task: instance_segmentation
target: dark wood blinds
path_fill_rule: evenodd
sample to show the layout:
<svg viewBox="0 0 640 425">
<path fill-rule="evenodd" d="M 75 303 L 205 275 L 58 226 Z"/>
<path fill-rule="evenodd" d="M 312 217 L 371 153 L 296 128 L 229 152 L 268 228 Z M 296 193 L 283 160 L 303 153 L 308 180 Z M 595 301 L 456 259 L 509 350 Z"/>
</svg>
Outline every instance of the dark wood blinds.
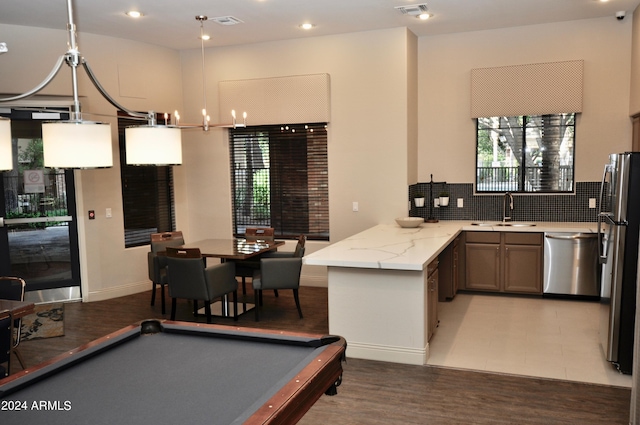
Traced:
<svg viewBox="0 0 640 425">
<path fill-rule="evenodd" d="M 124 131 L 126 127 L 141 124 L 140 120 L 133 120 L 120 116 L 118 120 L 118 127 L 123 205 L 125 242 L 126 248 L 150 243 L 150 234 L 160 232 L 175 230 L 172 170 L 171 166 L 135 166 L 126 164 L 125 142 Z"/>
<path fill-rule="evenodd" d="M 233 204 L 234 232 L 236 236 L 242 236 L 245 232 L 246 227 L 273 227 L 277 238 L 295 238 L 303 233 L 310 239 L 329 240 L 328 174 L 327 151 L 327 132 L 325 123 L 283 126 L 259 126 L 230 130 L 230 139 Z"/>
</svg>

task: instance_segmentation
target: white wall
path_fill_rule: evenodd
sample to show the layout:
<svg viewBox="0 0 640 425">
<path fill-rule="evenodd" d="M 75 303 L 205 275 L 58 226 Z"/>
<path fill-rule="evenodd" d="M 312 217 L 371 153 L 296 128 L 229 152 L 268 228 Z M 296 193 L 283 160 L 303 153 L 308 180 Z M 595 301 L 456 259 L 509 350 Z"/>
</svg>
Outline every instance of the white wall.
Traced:
<svg viewBox="0 0 640 425">
<path fill-rule="evenodd" d="M 473 183 L 475 174 L 475 121 L 470 118 L 470 70 L 476 68 L 584 59 L 585 63 L 584 72 L 584 100 L 583 113 L 577 118 L 576 135 L 576 181 L 600 181 L 603 164 L 607 161 L 609 153 L 628 150 L 631 146 L 631 122 L 629 118 L 629 99 L 632 19 L 618 21 L 611 17 L 605 18 L 426 37 L 419 38 L 419 181 L 427 182 L 432 172 L 435 180 L 453 183 Z"/>
</svg>

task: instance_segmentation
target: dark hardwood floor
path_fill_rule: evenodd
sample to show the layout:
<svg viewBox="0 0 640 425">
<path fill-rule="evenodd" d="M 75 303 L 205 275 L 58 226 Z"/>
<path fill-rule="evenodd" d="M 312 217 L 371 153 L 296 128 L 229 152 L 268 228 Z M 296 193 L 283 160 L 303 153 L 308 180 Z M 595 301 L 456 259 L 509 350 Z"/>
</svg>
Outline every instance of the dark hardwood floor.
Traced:
<svg viewBox="0 0 640 425">
<path fill-rule="evenodd" d="M 630 389 L 543 379 L 539 379 L 426 366 L 412 366 L 348 358 L 344 368 L 344 378 L 336 396 L 323 396 L 302 420 L 300 424 L 325 424 L 332 423 L 373 425 L 378 424 L 590 424 L 629 424 Z M 127 325 L 149 318 L 170 318 L 160 314 L 159 299 L 154 307 L 149 306 L 150 292 L 104 301 L 88 303 L 70 303 L 65 306 L 65 337 L 26 341 L 21 342 L 20 349 L 28 364 L 33 365 Z M 291 291 L 281 291 L 280 297 L 275 298 L 272 292 L 265 292 L 260 322 L 256 323 L 252 313 L 244 315 L 236 322 L 230 319 L 217 318 L 214 323 L 318 333 L 326 333 L 328 329 L 327 306 L 327 292 L 325 288 L 301 287 L 300 296 L 304 319 L 298 318 Z M 178 302 L 177 320 L 205 322 L 204 318 L 193 318 L 190 302 Z M 18 362 L 14 359 L 12 370 L 19 370 Z"/>
</svg>

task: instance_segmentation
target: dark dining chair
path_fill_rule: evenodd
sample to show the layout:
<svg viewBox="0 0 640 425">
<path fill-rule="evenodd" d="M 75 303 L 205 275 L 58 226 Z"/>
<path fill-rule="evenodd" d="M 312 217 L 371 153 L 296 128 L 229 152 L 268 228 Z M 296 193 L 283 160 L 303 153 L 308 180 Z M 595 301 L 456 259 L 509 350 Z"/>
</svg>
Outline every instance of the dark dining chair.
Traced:
<svg viewBox="0 0 640 425">
<path fill-rule="evenodd" d="M 241 278 L 242 286 L 242 294 L 246 296 L 246 278 L 253 276 L 254 271 L 259 269 L 260 265 L 260 259 L 262 255 L 254 256 L 244 260 L 235 260 L 236 266 L 236 276 Z M 274 228 L 245 228 L 245 239 L 248 241 L 256 241 L 260 240 L 271 241 L 275 241 L 275 232 Z"/>
<path fill-rule="evenodd" d="M 261 258 L 260 263 L 260 269 L 255 271 L 253 277 L 252 282 L 254 291 L 255 307 L 255 320 L 259 322 L 259 309 L 262 304 L 262 290 L 276 290 L 289 289 L 293 290 L 294 298 L 300 319 L 303 318 L 299 298 L 300 277 L 302 265 L 302 258 L 304 255 L 305 248 L 303 247 L 290 256 L 286 256 L 269 258 Z"/>
<path fill-rule="evenodd" d="M 11 361 L 13 326 L 13 318 L 9 310 L 0 311 L 0 379 L 10 375 Z"/>
<path fill-rule="evenodd" d="M 306 240 L 306 235 L 299 235 L 296 246 L 293 252 L 289 251 L 272 251 L 264 253 L 260 258 L 279 258 L 298 257 L 302 257 L 305 248 Z M 274 295 L 278 298 L 278 290 L 274 288 Z"/>
<path fill-rule="evenodd" d="M 237 296 L 238 283 L 235 277 L 235 266 L 233 262 L 226 262 L 206 267 L 199 248 L 182 248 L 166 247 L 167 277 L 169 294 L 172 298 L 171 320 L 175 320 L 177 299 L 182 298 L 196 302 L 201 300 L 205 302 L 205 311 L 207 323 L 211 323 L 211 310 L 210 303 L 219 298 L 226 303 L 226 297 L 230 292 L 233 296 L 234 320 L 238 319 Z"/>
<path fill-rule="evenodd" d="M 4 299 L 16 301 L 24 301 L 26 283 L 22 278 L 2 276 L 0 279 L 0 299 Z M 19 362 L 23 370 L 27 367 L 23 357 L 18 348 L 21 340 L 21 329 L 22 319 L 15 319 L 13 323 L 13 341 L 11 350 L 15 355 Z"/>
<path fill-rule="evenodd" d="M 166 263 L 166 258 L 165 251 L 168 246 L 174 247 L 181 246 L 185 244 L 182 231 L 174 231 L 172 232 L 167 232 L 151 234 L 150 251 L 148 254 L 148 274 L 149 278 L 152 282 L 151 306 L 154 306 L 155 302 L 157 286 L 160 286 L 161 294 L 161 311 L 163 315 L 166 312 L 165 305 L 165 285 L 167 284 Z"/>
</svg>

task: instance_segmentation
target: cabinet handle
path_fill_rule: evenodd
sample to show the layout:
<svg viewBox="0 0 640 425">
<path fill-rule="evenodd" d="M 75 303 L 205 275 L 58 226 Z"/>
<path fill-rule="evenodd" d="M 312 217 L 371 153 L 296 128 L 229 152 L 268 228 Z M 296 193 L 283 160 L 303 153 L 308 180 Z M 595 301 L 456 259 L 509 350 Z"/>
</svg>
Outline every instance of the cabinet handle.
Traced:
<svg viewBox="0 0 640 425">
<path fill-rule="evenodd" d="M 509 256 L 509 248 L 505 247 L 505 257 L 508 258 Z"/>
</svg>

